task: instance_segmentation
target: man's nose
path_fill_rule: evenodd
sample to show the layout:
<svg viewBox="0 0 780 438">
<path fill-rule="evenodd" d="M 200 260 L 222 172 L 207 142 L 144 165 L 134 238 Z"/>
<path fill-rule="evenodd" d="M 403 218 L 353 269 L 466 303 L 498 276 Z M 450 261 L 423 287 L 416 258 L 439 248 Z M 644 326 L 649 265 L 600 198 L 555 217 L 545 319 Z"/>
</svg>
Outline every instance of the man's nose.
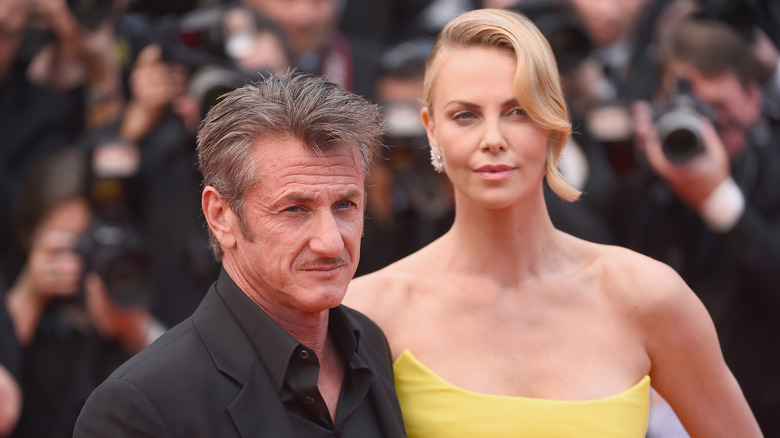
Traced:
<svg viewBox="0 0 780 438">
<path fill-rule="evenodd" d="M 344 243 L 338 221 L 334 216 L 332 212 L 318 214 L 314 222 L 310 244 L 312 251 L 324 257 L 336 257 L 342 254 L 344 247 Z"/>
</svg>

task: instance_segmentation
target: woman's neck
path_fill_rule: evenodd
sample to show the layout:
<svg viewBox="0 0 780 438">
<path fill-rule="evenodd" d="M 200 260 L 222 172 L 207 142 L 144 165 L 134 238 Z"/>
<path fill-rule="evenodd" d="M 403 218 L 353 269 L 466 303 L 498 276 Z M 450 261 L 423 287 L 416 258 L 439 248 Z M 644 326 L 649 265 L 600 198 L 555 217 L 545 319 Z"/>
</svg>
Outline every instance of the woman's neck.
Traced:
<svg viewBox="0 0 780 438">
<path fill-rule="evenodd" d="M 451 266 L 460 272 L 474 272 L 512 281 L 518 277 L 526 277 L 548 267 L 558 253 L 560 233 L 554 227 L 547 211 L 542 193 L 540 193 L 524 202 L 504 209 L 485 209 L 465 199 L 457 204 L 455 220 L 451 229 L 445 237 L 445 244 L 452 245 L 452 251 L 447 251 L 452 257 Z"/>
</svg>

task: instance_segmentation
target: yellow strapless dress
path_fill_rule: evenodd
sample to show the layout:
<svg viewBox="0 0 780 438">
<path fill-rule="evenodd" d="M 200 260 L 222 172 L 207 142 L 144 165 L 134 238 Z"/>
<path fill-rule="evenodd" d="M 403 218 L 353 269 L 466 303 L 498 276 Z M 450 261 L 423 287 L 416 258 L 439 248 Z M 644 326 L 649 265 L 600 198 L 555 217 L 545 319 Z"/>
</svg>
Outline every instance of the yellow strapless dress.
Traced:
<svg viewBox="0 0 780 438">
<path fill-rule="evenodd" d="M 629 438 L 644 438 L 646 433 L 649 408 L 650 376 L 645 376 L 634 386 L 621 393 L 600 399 L 585 401 L 560 401 L 520 397 L 487 395 L 461 389 L 449 383 L 423 365 L 406 349 L 394 362 L 394 378 L 407 432 L 409 438 L 524 437 L 545 438 L 549 437 L 606 438 L 614 437 Z"/>
</svg>

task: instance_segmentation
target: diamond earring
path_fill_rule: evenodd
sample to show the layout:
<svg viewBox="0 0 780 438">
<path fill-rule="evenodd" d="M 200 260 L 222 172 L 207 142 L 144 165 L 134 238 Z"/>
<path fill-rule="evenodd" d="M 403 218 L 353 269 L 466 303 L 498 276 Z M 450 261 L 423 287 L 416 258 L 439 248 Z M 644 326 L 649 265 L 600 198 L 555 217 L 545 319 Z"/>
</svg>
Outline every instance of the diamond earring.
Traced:
<svg viewBox="0 0 780 438">
<path fill-rule="evenodd" d="M 430 151 L 430 160 L 432 165 L 434 169 L 437 173 L 441 173 L 444 171 L 444 167 L 443 156 L 441 150 L 435 146 L 431 146 Z"/>
</svg>

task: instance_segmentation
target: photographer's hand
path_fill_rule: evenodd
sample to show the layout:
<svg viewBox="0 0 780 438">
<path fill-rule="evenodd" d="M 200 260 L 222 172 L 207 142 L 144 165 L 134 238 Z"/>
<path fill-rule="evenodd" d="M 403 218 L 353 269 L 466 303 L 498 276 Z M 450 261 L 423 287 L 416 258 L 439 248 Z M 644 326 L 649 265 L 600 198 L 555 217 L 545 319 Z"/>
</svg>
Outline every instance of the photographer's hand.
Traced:
<svg viewBox="0 0 780 438">
<path fill-rule="evenodd" d="M 654 126 L 652 110 L 649 104 L 645 102 L 638 102 L 633 106 L 634 128 L 637 148 L 646 158 L 653 170 L 669 187 L 678 198 L 691 207 L 701 213 L 706 200 L 712 195 L 715 190 L 730 178 L 730 170 L 729 161 L 726 150 L 716 131 L 708 121 L 702 119 L 702 137 L 705 150 L 687 161 L 679 163 L 671 162 L 664 154 Z"/>
<path fill-rule="evenodd" d="M 120 343 L 128 353 L 134 354 L 146 347 L 151 341 L 149 333 L 154 323 L 154 318 L 145 307 L 135 307 L 129 308 L 119 306 L 111 300 L 103 282 L 97 274 L 90 272 L 85 277 L 85 286 L 86 307 L 90 320 L 100 335 L 109 339 L 114 339 Z"/>
<path fill-rule="evenodd" d="M 25 345 L 32 340 L 41 314 L 48 303 L 52 298 L 73 296 L 80 288 L 84 260 L 72 250 L 78 235 L 70 232 L 54 229 L 43 229 L 35 239 L 25 267 L 8 293 L 8 308 L 12 318 L 17 336 L 21 344 Z"/>
<path fill-rule="evenodd" d="M 62 90 L 66 90 L 85 82 L 87 95 L 87 122 L 90 127 L 101 126 L 116 119 L 123 104 L 120 69 L 113 22 L 107 20 L 94 30 L 84 28 L 72 13 L 65 0 L 33 0 L 33 10 L 40 21 L 39 26 L 50 29 L 56 37 L 55 41 L 39 53 L 32 62 L 28 74 L 33 81 L 47 87 Z"/>
<path fill-rule="evenodd" d="M 133 142 L 139 142 L 154 129 L 163 117 L 167 106 L 176 98 L 184 94 L 186 86 L 186 75 L 182 68 L 164 62 L 162 58 L 162 50 L 158 45 L 152 44 L 142 50 L 135 61 L 129 81 L 131 95 L 123 116 L 120 131 L 122 137 Z"/>
</svg>

